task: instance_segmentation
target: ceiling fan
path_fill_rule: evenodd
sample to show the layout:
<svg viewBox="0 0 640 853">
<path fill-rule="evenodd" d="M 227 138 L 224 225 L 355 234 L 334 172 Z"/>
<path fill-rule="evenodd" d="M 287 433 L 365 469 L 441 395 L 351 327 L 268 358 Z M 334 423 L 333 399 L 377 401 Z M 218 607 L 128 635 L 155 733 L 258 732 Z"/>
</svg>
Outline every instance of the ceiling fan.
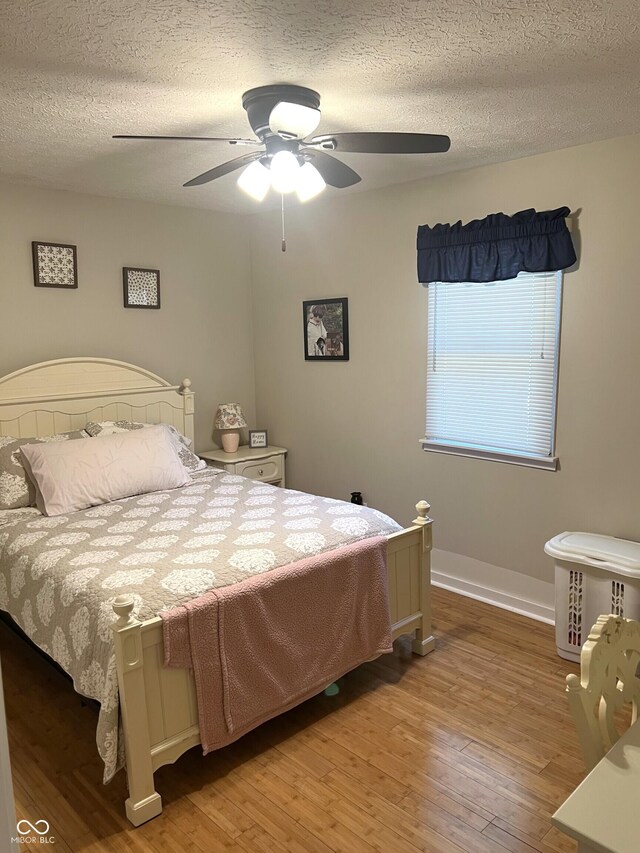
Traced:
<svg viewBox="0 0 640 853">
<path fill-rule="evenodd" d="M 242 168 L 237 184 L 255 200 L 262 202 L 271 186 L 276 192 L 284 194 L 295 191 L 301 201 L 307 201 L 323 190 L 326 184 L 339 188 L 350 187 L 362 179 L 353 169 L 329 153 L 418 154 L 445 152 L 450 148 L 449 136 L 423 133 L 367 132 L 330 133 L 306 138 L 318 128 L 320 120 L 320 94 L 310 89 L 294 85 L 278 84 L 254 88 L 244 93 L 242 103 L 257 139 L 177 136 L 115 135 L 115 139 L 170 140 L 225 142 L 235 146 L 255 146 L 261 149 L 238 157 L 213 168 L 187 182 L 185 188 L 202 185 Z"/>
</svg>

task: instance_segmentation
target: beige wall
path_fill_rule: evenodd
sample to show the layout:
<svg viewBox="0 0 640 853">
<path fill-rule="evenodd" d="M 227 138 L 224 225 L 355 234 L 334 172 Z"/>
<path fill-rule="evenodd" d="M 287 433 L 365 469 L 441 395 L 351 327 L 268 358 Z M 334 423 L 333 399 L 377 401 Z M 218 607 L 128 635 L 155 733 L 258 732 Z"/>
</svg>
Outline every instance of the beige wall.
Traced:
<svg viewBox="0 0 640 853">
<path fill-rule="evenodd" d="M 253 218 L 252 249 L 258 426 L 270 429 L 270 440 L 289 447 L 288 485 L 346 499 L 352 489 L 362 490 L 367 501 L 408 523 L 416 500 L 424 497 L 432 503 L 437 547 L 548 581 L 552 578 L 551 561 L 542 554 L 545 540 L 564 529 L 585 529 L 640 539 L 640 282 L 637 235 L 640 231 L 640 135 L 571 149 L 298 208 L 288 222 L 288 252 L 280 252 L 279 214 L 265 213 Z M 565 276 L 557 444 L 562 469 L 555 473 L 484 461 L 425 453 L 417 444 L 424 431 L 427 293 L 416 281 L 416 229 L 419 224 L 474 219 L 496 211 L 513 212 L 528 207 L 548 210 L 565 204 L 580 211 L 578 241 L 581 257 L 579 269 Z M 306 363 L 303 359 L 301 301 L 335 296 L 349 297 L 351 358 L 349 363 Z"/>
<path fill-rule="evenodd" d="M 213 446 L 212 426 L 215 407 L 219 401 L 238 400 L 252 423 L 254 410 L 254 382 L 249 277 L 250 269 L 243 218 L 218 213 L 0 184 L 0 375 L 37 361 L 76 355 L 103 356 L 136 363 L 177 384 L 185 376 L 191 377 L 196 395 L 196 445 L 202 449 Z M 79 289 L 68 291 L 33 287 L 31 240 L 70 243 L 78 245 Z M 161 272 L 161 307 L 160 311 L 123 308 L 122 266 L 157 267 Z"/>
</svg>

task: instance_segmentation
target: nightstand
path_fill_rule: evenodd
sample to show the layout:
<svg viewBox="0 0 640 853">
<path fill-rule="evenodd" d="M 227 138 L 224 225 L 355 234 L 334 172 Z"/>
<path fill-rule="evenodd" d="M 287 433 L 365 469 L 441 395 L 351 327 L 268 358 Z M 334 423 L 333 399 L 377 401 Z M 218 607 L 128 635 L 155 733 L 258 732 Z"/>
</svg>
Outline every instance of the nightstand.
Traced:
<svg viewBox="0 0 640 853">
<path fill-rule="evenodd" d="M 285 448 L 270 446 L 263 448 L 251 448 L 247 446 L 240 446 L 236 452 L 230 453 L 220 450 L 203 451 L 197 454 L 211 466 L 217 468 L 252 479 L 272 484 L 284 488 L 285 484 L 285 457 L 287 452 Z"/>
</svg>

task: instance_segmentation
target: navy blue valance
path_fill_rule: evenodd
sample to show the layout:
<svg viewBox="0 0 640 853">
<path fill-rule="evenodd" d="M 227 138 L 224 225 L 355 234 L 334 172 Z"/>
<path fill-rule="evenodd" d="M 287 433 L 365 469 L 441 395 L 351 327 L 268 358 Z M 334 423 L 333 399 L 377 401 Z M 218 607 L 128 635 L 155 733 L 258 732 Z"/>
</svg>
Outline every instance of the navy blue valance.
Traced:
<svg viewBox="0 0 640 853">
<path fill-rule="evenodd" d="M 418 263 L 418 278 L 420 283 L 441 282 L 488 282 L 515 278 L 521 271 L 538 272 L 561 270 L 571 266 L 577 261 L 571 237 L 565 221 L 570 212 L 567 206 L 551 211 L 537 212 L 533 209 L 523 210 L 511 216 L 501 213 L 492 214 L 481 220 L 475 220 L 463 225 L 460 220 L 454 224 L 437 224 L 432 227 L 425 225 L 419 227 L 417 237 Z"/>
</svg>

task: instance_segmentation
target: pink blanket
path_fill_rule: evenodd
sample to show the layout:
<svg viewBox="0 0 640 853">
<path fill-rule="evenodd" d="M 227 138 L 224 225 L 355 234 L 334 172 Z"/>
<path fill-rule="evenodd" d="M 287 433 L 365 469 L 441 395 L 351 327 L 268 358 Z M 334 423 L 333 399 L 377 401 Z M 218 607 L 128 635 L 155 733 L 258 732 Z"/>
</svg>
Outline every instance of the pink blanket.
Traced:
<svg viewBox="0 0 640 853">
<path fill-rule="evenodd" d="M 326 686 L 361 663 L 391 651 L 392 644 L 387 595 L 386 537 L 378 537 L 354 543 L 250 578 L 240 583 L 208 592 L 188 604 L 160 614 L 163 620 L 165 666 L 193 668 L 197 691 L 201 740 L 205 754 L 229 743 L 265 721 L 322 691 Z"/>
</svg>

